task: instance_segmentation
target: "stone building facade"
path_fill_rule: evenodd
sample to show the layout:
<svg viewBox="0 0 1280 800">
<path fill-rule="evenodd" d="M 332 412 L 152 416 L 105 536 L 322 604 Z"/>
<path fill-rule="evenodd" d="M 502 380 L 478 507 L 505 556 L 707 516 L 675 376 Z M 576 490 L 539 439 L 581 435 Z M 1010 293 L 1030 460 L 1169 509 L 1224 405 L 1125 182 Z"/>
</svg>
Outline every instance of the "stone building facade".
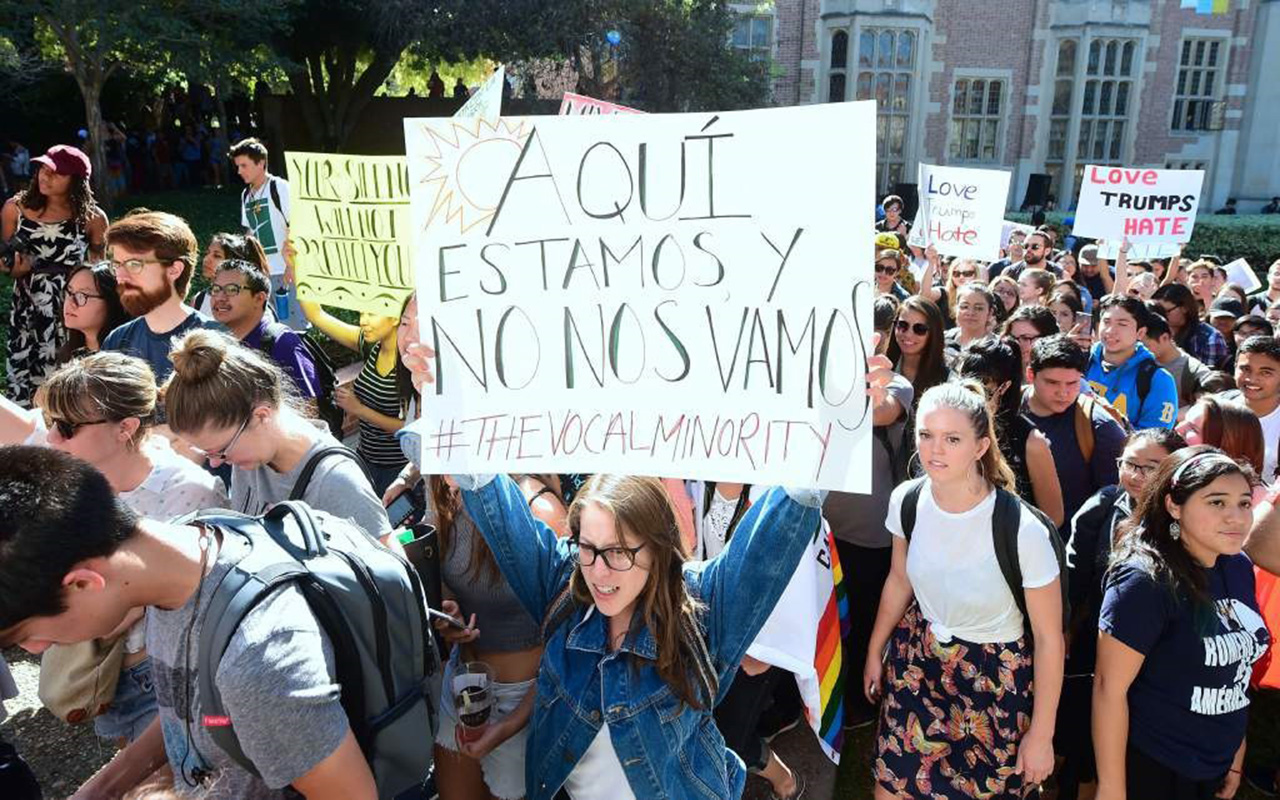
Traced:
<svg viewBox="0 0 1280 800">
<path fill-rule="evenodd" d="M 1280 194 L 1280 0 L 1230 0 L 1227 13 L 1198 14 L 1178 0 L 777 0 L 735 6 L 741 16 L 732 44 L 772 63 L 774 103 L 781 105 L 877 99 L 877 187 L 882 193 L 914 180 L 920 162 L 1011 170 L 1010 206 L 1020 206 L 1032 174 L 1051 175 L 1051 192 L 1063 208 L 1072 204 L 1084 165 L 1092 163 L 1206 170 L 1202 209 L 1217 207 L 1236 196 L 1244 213 Z"/>
</svg>

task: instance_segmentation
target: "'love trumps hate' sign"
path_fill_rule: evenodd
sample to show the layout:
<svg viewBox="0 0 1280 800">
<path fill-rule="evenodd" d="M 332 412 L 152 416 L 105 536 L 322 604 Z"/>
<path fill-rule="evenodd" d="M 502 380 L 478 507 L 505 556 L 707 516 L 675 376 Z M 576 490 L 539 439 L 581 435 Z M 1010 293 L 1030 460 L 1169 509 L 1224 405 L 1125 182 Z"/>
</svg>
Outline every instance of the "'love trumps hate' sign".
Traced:
<svg viewBox="0 0 1280 800">
<path fill-rule="evenodd" d="M 994 261 L 999 257 L 1010 174 L 1004 171 L 940 166 L 920 164 L 918 168 L 919 209 L 913 224 L 909 243 L 923 248 L 933 244 L 940 254 Z"/>
<path fill-rule="evenodd" d="M 499 122 L 415 119 L 405 121 L 422 341 L 436 349 L 434 384 L 423 397 L 423 471 L 616 472 L 869 491 L 871 412 L 865 392 L 866 360 L 871 346 L 872 246 L 870 231 L 847 222 L 872 216 L 874 108 L 869 102 L 700 114 L 503 118 Z M 840 204 L 814 190 L 814 175 L 842 188 Z M 865 147 L 848 148 L 850 132 L 864 138 Z"/>
<path fill-rule="evenodd" d="M 1084 169 L 1073 231 L 1077 235 L 1117 241 L 1125 237 L 1135 243 L 1185 243 L 1191 238 L 1204 174 L 1201 170 L 1165 170 L 1088 165 Z"/>
</svg>

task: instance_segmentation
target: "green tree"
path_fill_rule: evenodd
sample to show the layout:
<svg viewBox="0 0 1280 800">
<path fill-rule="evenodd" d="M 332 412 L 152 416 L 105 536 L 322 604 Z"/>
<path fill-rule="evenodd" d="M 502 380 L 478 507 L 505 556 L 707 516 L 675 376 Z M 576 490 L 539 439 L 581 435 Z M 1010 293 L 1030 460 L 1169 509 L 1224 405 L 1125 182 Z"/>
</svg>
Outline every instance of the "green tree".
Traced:
<svg viewBox="0 0 1280 800">
<path fill-rule="evenodd" d="M 20 41 L 24 34 L 31 38 L 46 57 L 60 62 L 76 81 L 83 100 L 92 160 L 99 196 L 105 203 L 110 201 L 105 162 L 105 132 L 101 108 L 102 88 L 120 70 L 159 77 L 184 72 L 209 73 L 226 67 L 222 54 L 240 52 L 235 48 L 256 33 L 260 35 L 285 21 L 279 12 L 294 0 L 50 0 L 0 0 L 0 35 Z M 203 54 L 216 54 L 218 58 L 201 60 Z"/>
</svg>

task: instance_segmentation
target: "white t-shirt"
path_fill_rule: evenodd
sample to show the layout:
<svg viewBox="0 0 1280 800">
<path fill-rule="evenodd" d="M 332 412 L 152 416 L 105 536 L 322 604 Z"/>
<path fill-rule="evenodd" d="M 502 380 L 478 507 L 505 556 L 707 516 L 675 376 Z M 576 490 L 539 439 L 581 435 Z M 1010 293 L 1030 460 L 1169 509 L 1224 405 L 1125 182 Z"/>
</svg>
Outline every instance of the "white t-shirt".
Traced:
<svg viewBox="0 0 1280 800">
<path fill-rule="evenodd" d="M 635 800 L 635 796 L 629 785 L 618 756 L 611 742 L 609 727 L 606 721 L 565 781 L 564 789 L 573 800 Z"/>
<path fill-rule="evenodd" d="M 941 641 L 957 638 L 977 644 L 1014 641 L 1023 635 L 1023 618 L 1000 570 L 993 543 L 992 527 L 996 496 L 994 491 L 970 510 L 956 514 L 942 511 L 934 501 L 928 478 L 919 497 L 915 526 L 908 550 L 906 570 L 921 611 Z M 1029 509 L 1024 508 L 1018 538 L 1018 549 L 1024 589 L 1040 588 L 1052 582 L 1058 574 L 1057 560 L 1046 529 Z M 894 536 L 903 537 L 900 514 L 902 500 L 910 484 L 902 484 L 892 492 L 885 526 Z"/>
<path fill-rule="evenodd" d="M 1280 406 L 1275 410 L 1264 417 L 1259 417 L 1264 441 L 1264 457 L 1263 472 L 1261 476 L 1262 481 L 1269 486 L 1275 483 L 1275 476 L 1280 446 Z"/>
<path fill-rule="evenodd" d="M 283 247 L 286 240 L 291 207 L 289 185 L 287 181 L 268 173 L 261 187 L 256 190 L 248 188 L 243 196 L 241 219 L 242 227 L 258 239 L 267 257 L 269 269 L 272 275 L 282 275 L 286 268 L 283 253 Z M 273 183 L 276 189 L 275 195 L 279 201 L 278 207 L 270 191 Z"/>
</svg>

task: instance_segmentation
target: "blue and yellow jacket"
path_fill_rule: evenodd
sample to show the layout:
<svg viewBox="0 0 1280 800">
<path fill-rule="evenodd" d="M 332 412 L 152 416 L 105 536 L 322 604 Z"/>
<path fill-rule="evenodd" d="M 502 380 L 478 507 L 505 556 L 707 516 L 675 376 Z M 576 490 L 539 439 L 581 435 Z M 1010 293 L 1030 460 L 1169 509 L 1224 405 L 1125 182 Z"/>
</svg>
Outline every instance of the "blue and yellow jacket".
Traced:
<svg viewBox="0 0 1280 800">
<path fill-rule="evenodd" d="M 1090 362 L 1086 379 L 1094 392 L 1126 416 L 1135 430 L 1161 427 L 1174 428 L 1178 405 L 1176 381 L 1168 371 L 1158 366 L 1152 353 L 1139 342 L 1133 355 L 1124 364 L 1116 366 L 1104 363 L 1102 343 L 1096 343 L 1091 350 Z"/>
</svg>

